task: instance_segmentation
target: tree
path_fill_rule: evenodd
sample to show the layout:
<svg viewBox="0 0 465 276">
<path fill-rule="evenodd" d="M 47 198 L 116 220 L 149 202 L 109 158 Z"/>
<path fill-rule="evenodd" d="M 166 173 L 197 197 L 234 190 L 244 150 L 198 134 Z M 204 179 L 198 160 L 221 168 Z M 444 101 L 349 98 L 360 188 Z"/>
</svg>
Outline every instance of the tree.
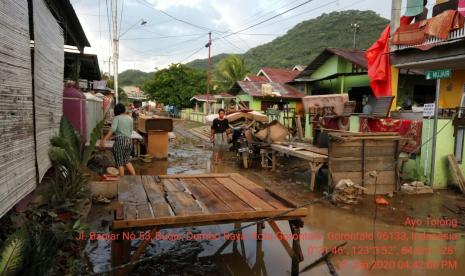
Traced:
<svg viewBox="0 0 465 276">
<path fill-rule="evenodd" d="M 236 82 L 244 79 L 248 72 L 246 69 L 244 58 L 240 57 L 236 55 L 229 55 L 229 56 L 221 60 L 216 67 L 214 72 L 215 76 L 215 80 L 223 90 L 227 90 Z"/>
<path fill-rule="evenodd" d="M 146 81 L 142 87 L 144 91 L 150 99 L 154 99 L 167 105 L 173 105 L 181 108 L 186 107 L 190 107 L 192 104 L 190 100 L 194 95 L 206 93 L 206 86 L 207 76 L 205 71 L 196 69 L 190 68 L 182 64 L 172 64 L 169 68 L 163 69 L 155 72 L 152 78 Z"/>
</svg>

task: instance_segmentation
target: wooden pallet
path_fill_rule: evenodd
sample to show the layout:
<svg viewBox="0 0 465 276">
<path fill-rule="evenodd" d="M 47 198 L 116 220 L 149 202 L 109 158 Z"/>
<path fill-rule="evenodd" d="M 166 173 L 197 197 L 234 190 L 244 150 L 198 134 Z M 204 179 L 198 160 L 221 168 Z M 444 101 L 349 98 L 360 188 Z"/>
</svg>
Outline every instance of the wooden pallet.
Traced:
<svg viewBox="0 0 465 276">
<path fill-rule="evenodd" d="M 193 128 L 189 130 L 192 134 L 206 142 L 210 142 L 211 138 L 211 127 L 209 126 L 203 126 L 199 127 Z"/>
<path fill-rule="evenodd" d="M 114 239 L 112 243 L 112 265 L 117 266 L 123 263 L 137 261 L 158 231 L 164 228 L 169 228 L 231 223 L 239 225 L 243 222 L 253 221 L 257 222 L 257 233 L 261 233 L 265 218 L 277 236 L 281 235 L 281 231 L 275 222 L 277 220 L 288 220 L 293 235 L 299 236 L 300 230 L 303 225 L 301 218 L 306 216 L 308 212 L 306 208 L 296 208 L 295 204 L 284 198 L 260 186 L 240 175 L 235 173 L 231 174 L 184 175 L 146 176 L 127 176 L 120 178 L 118 185 L 118 207 L 112 226 Z M 124 232 L 141 228 L 151 228 L 152 230 L 148 237 L 141 242 L 133 255 L 129 258 L 129 241 L 124 239 Z M 292 240 L 292 246 L 285 240 L 280 241 L 292 259 L 291 275 L 298 275 L 299 264 L 303 259 L 299 238 Z M 127 275 L 132 267 L 128 266 L 115 272 L 114 275 Z M 257 239 L 257 246 L 261 241 Z"/>
</svg>

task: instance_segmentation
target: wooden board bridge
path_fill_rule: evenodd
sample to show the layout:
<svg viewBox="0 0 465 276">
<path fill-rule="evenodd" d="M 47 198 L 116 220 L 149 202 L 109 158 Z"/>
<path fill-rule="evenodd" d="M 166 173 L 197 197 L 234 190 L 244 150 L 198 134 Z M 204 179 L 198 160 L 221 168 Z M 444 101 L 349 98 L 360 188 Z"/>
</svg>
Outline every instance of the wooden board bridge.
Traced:
<svg viewBox="0 0 465 276">
<path fill-rule="evenodd" d="M 281 231 L 275 221 L 282 220 L 289 221 L 291 232 L 299 237 L 300 229 L 303 225 L 301 218 L 307 215 L 307 208 L 299 208 L 292 202 L 266 189 L 237 173 L 230 174 L 176 175 L 152 176 L 125 176 L 120 179 L 118 185 L 118 200 L 119 206 L 115 212 L 115 216 L 112 226 L 113 235 L 120 238 L 112 241 L 112 263 L 114 267 L 138 260 L 151 240 L 143 240 L 133 255 L 129 256 L 129 241 L 123 239 L 122 233 L 139 229 L 151 229 L 150 237 L 154 237 L 160 229 L 233 223 L 236 229 L 240 229 L 242 222 L 257 222 L 257 233 L 261 233 L 264 226 L 263 219 L 274 218 L 267 221 L 276 235 L 280 235 Z M 303 258 L 299 239 L 294 239 L 291 246 L 285 239 L 280 241 L 292 259 L 292 275 L 298 275 L 299 264 Z M 127 267 L 117 271 L 116 275 L 125 275 L 132 267 Z M 256 241 L 261 244 L 261 240 Z"/>
</svg>

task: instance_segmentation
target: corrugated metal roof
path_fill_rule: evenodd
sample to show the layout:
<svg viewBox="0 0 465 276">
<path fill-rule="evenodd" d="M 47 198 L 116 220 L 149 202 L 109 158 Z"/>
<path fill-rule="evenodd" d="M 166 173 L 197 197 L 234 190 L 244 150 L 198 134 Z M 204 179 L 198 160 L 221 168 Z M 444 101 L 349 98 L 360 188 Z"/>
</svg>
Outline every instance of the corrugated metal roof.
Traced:
<svg viewBox="0 0 465 276">
<path fill-rule="evenodd" d="M 300 72 L 291 70 L 290 69 L 276 68 L 263 67 L 259 72 L 257 75 L 261 74 L 262 73 L 267 77 L 270 82 L 285 83 L 290 82 L 294 80 L 294 78 L 298 76 Z"/>
<path fill-rule="evenodd" d="M 292 99 L 300 99 L 304 97 L 304 94 L 295 88 L 289 85 L 283 83 L 279 83 L 273 82 L 274 83 L 262 82 L 239 81 L 231 88 L 230 93 L 236 96 L 241 90 L 250 95 L 254 97 L 263 97 L 262 90 L 262 84 L 268 84 L 272 86 L 272 91 L 280 94 L 281 98 Z"/>
</svg>

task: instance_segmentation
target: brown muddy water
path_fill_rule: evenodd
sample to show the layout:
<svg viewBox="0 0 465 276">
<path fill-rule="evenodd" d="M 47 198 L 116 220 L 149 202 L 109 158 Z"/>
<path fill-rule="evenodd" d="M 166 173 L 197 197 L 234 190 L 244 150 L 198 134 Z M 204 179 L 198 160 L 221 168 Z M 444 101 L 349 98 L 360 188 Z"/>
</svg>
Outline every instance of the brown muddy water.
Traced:
<svg viewBox="0 0 465 276">
<path fill-rule="evenodd" d="M 301 231 L 301 244 L 304 260 L 300 265 L 301 269 L 320 257 L 325 250 L 333 250 L 330 260 L 340 275 L 465 275 L 465 222 L 464 213 L 454 213 L 460 206 L 465 207 L 465 198 L 454 191 L 436 191 L 434 195 L 409 196 L 395 195 L 388 206 L 375 206 L 373 196 L 365 196 L 363 202 L 356 206 L 336 206 L 328 202 L 308 206 L 308 216 L 304 219 L 304 227 Z M 230 243 L 219 255 L 214 253 L 225 243 L 224 239 L 211 238 L 216 234 L 232 230 L 234 225 L 222 225 L 162 230 L 163 238 L 152 241 L 144 256 L 154 258 L 138 265 L 132 275 L 290 275 L 291 259 L 271 228 L 266 223 L 262 248 L 258 248 L 254 235 L 257 228 L 253 227 L 243 230 L 244 240 Z M 308 190 L 309 174 L 305 165 L 298 160 L 282 158 L 277 172 L 260 169 L 256 162 L 250 170 L 242 170 L 233 154 L 228 154 L 221 165 L 211 165 L 211 147 L 194 138 L 186 130 L 195 124 L 183 121 L 176 121 L 175 128 L 177 139 L 171 143 L 168 160 L 149 163 L 136 163 L 139 174 L 151 175 L 191 173 L 217 173 L 238 172 L 255 182 L 276 192 L 302 205 L 313 199 L 321 197 L 326 188 L 324 174 L 319 178 L 320 190 L 314 193 Z M 111 268 L 110 240 L 87 241 L 85 256 L 90 271 L 101 272 Z M 94 205 L 88 219 L 90 231 L 107 232 L 111 219 L 111 205 Z M 331 275 L 326 264 L 322 263 L 300 275 Z M 277 222 L 284 234 L 290 233 L 288 222 Z M 334 250 L 334 246 L 348 242 L 341 250 Z M 133 240 L 132 251 L 137 247 L 139 240 Z M 291 237 L 285 236 L 288 241 L 292 243 Z"/>
</svg>

